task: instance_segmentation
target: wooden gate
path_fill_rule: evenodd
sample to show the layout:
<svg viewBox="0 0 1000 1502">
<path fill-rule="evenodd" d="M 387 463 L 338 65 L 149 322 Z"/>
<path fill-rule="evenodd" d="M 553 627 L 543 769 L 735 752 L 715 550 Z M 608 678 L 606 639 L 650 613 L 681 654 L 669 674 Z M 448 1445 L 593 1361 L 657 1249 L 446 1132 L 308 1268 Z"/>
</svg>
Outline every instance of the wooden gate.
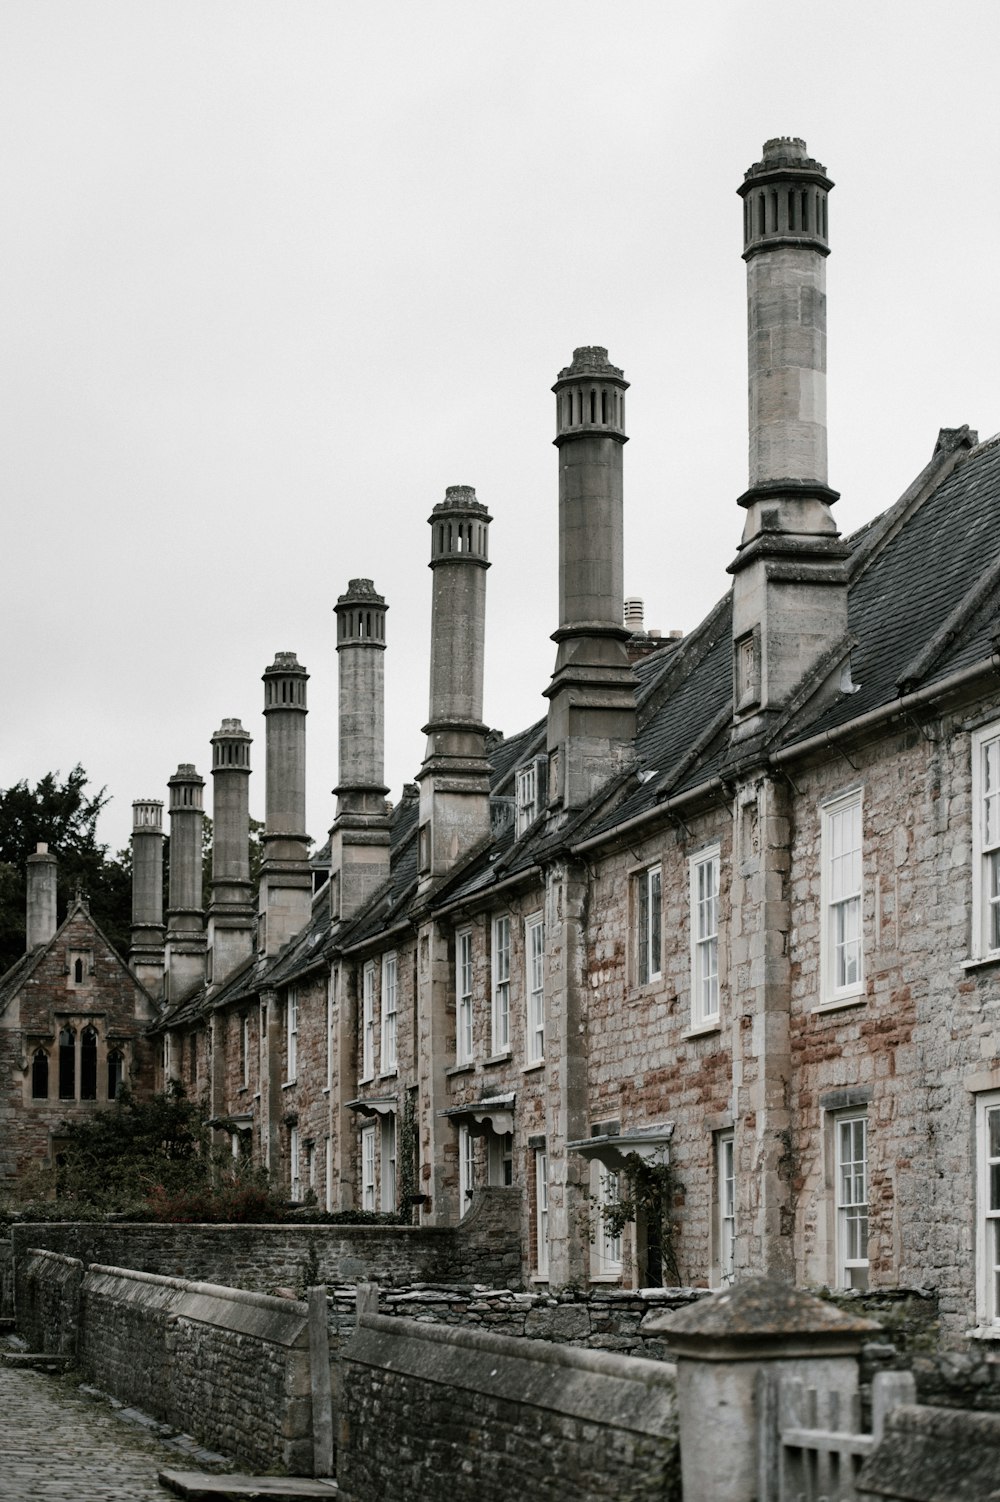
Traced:
<svg viewBox="0 0 1000 1502">
<path fill-rule="evenodd" d="M 839 1392 L 818 1390 L 797 1379 L 761 1371 L 757 1389 L 757 1409 L 759 1429 L 759 1460 L 758 1493 L 761 1502 L 859 1502 L 855 1482 L 864 1459 L 881 1440 L 886 1414 L 900 1403 L 915 1401 L 915 1385 L 911 1372 L 887 1372 L 876 1374 L 873 1386 L 873 1432 L 862 1431 L 858 1394 L 845 1401 Z"/>
</svg>

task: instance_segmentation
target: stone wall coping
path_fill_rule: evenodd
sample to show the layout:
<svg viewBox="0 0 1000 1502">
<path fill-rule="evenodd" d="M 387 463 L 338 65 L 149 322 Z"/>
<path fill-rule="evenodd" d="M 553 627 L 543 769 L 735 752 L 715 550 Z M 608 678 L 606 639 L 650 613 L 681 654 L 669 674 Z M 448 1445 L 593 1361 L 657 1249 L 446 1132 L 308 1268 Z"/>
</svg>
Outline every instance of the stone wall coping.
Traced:
<svg viewBox="0 0 1000 1502">
<path fill-rule="evenodd" d="M 508 1336 L 471 1327 L 431 1324 L 402 1317 L 363 1313 L 359 1318 L 357 1328 L 367 1328 L 432 1344 L 458 1346 L 496 1356 L 512 1357 L 549 1367 L 572 1368 L 670 1390 L 674 1388 L 676 1368 L 670 1363 L 614 1353 L 561 1345 L 550 1341 Z"/>
<path fill-rule="evenodd" d="M 645 1435 L 671 1436 L 676 1430 L 676 1367 L 660 1362 L 456 1327 L 431 1325 L 419 1321 L 370 1314 L 362 1315 L 343 1353 L 346 1381 L 350 1365 L 386 1371 L 436 1386 L 458 1388 L 601 1425 Z"/>
<path fill-rule="evenodd" d="M 269 1344 L 290 1348 L 308 1345 L 308 1305 L 303 1302 L 205 1283 L 200 1283 L 141 1272 L 92 1264 L 87 1268 L 83 1286 L 85 1298 L 103 1294 L 130 1303 L 157 1310 L 168 1317 L 180 1318 L 249 1335 Z"/>
<path fill-rule="evenodd" d="M 55 1252 L 42 1248 L 28 1248 L 27 1257 L 42 1259 L 46 1261 L 61 1264 L 68 1268 L 76 1268 L 83 1269 L 84 1263 L 79 1259 L 60 1253 Z"/>
</svg>

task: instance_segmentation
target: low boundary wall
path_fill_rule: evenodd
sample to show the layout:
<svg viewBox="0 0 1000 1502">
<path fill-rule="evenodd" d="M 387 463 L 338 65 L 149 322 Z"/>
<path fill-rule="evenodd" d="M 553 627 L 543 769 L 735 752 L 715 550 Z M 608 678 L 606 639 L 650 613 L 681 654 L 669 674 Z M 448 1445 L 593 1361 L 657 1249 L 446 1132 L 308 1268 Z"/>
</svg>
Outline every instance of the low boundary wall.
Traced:
<svg viewBox="0 0 1000 1502">
<path fill-rule="evenodd" d="M 521 1285 L 520 1190 L 491 1186 L 478 1191 L 474 1203 L 459 1225 L 452 1227 L 418 1227 L 387 1225 L 271 1225 L 110 1222 L 106 1223 L 52 1222 L 14 1224 L 12 1234 L 17 1302 L 25 1253 L 30 1248 L 42 1248 L 90 1263 L 123 1267 L 164 1276 L 206 1281 L 256 1292 L 373 1279 L 385 1287 L 418 1282 L 515 1287 Z"/>
<path fill-rule="evenodd" d="M 338 1485 L 353 1502 L 382 1502 L 386 1496 L 404 1496 L 411 1502 L 507 1502 L 519 1493 L 544 1502 L 605 1502 L 609 1496 L 624 1502 L 678 1502 L 680 1494 L 675 1369 L 671 1364 L 366 1313 L 341 1352 L 342 1395 L 338 1455 Z"/>
<path fill-rule="evenodd" d="M 321 1339 L 310 1352 L 310 1307 L 306 1302 L 100 1265 L 85 1268 L 78 1260 L 34 1248 L 24 1259 L 24 1302 L 19 1304 L 19 1329 L 35 1349 L 73 1355 L 81 1373 L 108 1393 L 230 1455 L 251 1469 L 266 1470 L 278 1463 L 295 1476 L 330 1470 L 330 1370 L 325 1325 L 325 1289 L 314 1303 Z"/>
</svg>

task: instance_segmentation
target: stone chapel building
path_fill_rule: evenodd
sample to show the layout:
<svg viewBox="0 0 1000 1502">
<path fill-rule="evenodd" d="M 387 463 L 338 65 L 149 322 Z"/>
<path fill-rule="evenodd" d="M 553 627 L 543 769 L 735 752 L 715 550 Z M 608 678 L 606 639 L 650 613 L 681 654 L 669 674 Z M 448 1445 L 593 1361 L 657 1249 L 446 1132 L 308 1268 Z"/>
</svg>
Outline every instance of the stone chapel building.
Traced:
<svg viewBox="0 0 1000 1502">
<path fill-rule="evenodd" d="M 799 139 L 770 140 L 741 185 L 749 318 L 749 474 L 726 592 L 686 639 L 655 639 L 624 619 L 623 468 L 627 380 L 602 347 L 580 347 L 554 382 L 559 518 L 559 614 L 545 716 L 507 740 L 488 732 L 483 709 L 483 646 L 491 516 L 470 487 L 451 486 L 429 517 L 433 604 L 427 751 L 414 781 L 390 810 L 383 768 L 385 602 L 369 579 L 353 579 L 335 605 L 340 676 L 340 768 L 328 866 L 316 887 L 305 831 L 306 668 L 284 651 L 265 672 L 266 854 L 255 906 L 248 866 L 249 735 L 231 719 L 212 737 L 214 874 L 207 916 L 199 908 L 203 778 L 186 762 L 170 781 L 171 877 L 165 936 L 160 892 L 161 804 L 136 803 L 134 974 L 163 1001 L 155 1026 L 160 1072 L 204 1096 L 216 1127 L 299 1200 L 312 1192 L 327 1209 L 409 1210 L 426 1226 L 457 1222 L 480 1183 L 520 1185 L 524 1282 L 649 1284 L 668 1276 L 656 1228 L 638 1219 L 613 1236 L 594 1205 L 614 1200 L 631 1157 L 672 1165 L 676 1278 L 713 1286 L 757 1273 L 833 1287 L 936 1286 L 949 1332 L 1000 1333 L 1000 441 L 964 429 L 943 429 L 909 489 L 856 535 L 841 537 L 827 471 L 825 365 L 829 177 Z"/>
</svg>

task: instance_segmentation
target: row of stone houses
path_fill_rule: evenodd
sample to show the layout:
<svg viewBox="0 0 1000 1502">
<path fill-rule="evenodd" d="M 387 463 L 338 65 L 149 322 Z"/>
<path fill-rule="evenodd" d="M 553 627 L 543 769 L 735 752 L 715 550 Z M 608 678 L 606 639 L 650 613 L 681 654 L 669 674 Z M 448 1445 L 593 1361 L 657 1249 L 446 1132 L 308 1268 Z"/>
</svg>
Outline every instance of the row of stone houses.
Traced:
<svg viewBox="0 0 1000 1502">
<path fill-rule="evenodd" d="M 390 809 L 383 769 L 385 602 L 369 580 L 353 579 L 336 604 L 341 733 L 337 815 L 320 870 L 305 836 L 306 669 L 285 652 L 265 671 L 266 783 L 264 861 L 256 903 L 248 874 L 249 735 L 228 719 L 212 739 L 214 871 L 207 917 L 199 899 L 203 779 L 186 763 L 170 781 L 170 891 L 163 928 L 161 803 L 136 802 L 133 974 L 156 1003 L 158 1072 L 205 1096 L 216 1129 L 289 1191 L 331 1209 L 411 1210 L 421 1224 L 455 1223 L 480 1183 L 521 1185 L 524 1281 L 718 1284 L 754 1273 L 840 1287 L 934 1286 L 949 1335 L 1000 1333 L 1000 678 L 996 613 L 1000 580 L 1000 439 L 983 443 L 967 428 L 941 430 L 928 463 L 896 503 L 851 538 L 838 535 L 826 465 L 825 362 L 829 177 L 798 139 L 771 140 L 741 185 L 749 316 L 749 481 L 728 592 L 689 636 L 659 639 L 624 621 L 622 461 L 627 381 L 602 348 L 581 347 L 554 383 L 559 489 L 559 618 L 546 717 L 513 738 L 491 735 L 483 718 L 483 651 L 490 515 L 469 487 L 452 487 L 430 515 L 433 606 L 427 750 L 416 780 Z M 635 1184 L 637 1162 L 670 1195 L 669 1225 L 640 1205 L 624 1226 L 600 1213 Z M 24 1035 L 18 1088 L 29 1109 L 32 1037 Z"/>
</svg>

